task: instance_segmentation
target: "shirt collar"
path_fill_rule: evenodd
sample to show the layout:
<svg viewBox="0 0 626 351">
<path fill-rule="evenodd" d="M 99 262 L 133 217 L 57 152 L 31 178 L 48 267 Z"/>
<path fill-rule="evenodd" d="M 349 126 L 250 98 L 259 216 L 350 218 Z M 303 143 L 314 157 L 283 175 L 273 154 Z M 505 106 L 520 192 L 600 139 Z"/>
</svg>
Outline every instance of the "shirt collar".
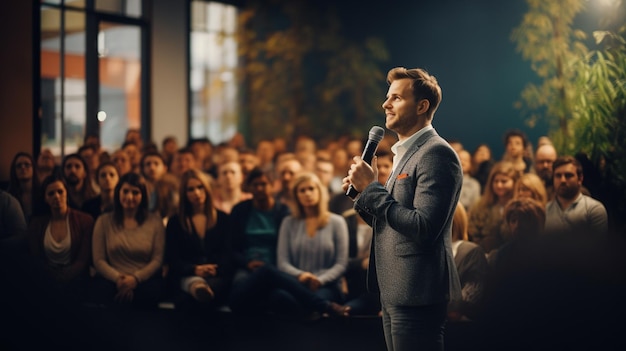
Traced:
<svg viewBox="0 0 626 351">
<path fill-rule="evenodd" d="M 572 208 L 576 207 L 579 202 L 583 199 L 583 195 L 580 191 L 577 197 L 568 207 L 568 208 Z M 560 209 L 561 209 L 561 205 L 559 200 L 558 197 L 555 197 L 555 201 L 558 206 L 556 206 Z M 565 208 L 564 210 L 566 210 Z"/>
<path fill-rule="evenodd" d="M 405 140 L 396 142 L 391 148 L 391 150 L 396 156 L 400 152 L 405 152 L 421 135 L 430 130 L 434 128 L 429 124 L 424 127 Z"/>
</svg>

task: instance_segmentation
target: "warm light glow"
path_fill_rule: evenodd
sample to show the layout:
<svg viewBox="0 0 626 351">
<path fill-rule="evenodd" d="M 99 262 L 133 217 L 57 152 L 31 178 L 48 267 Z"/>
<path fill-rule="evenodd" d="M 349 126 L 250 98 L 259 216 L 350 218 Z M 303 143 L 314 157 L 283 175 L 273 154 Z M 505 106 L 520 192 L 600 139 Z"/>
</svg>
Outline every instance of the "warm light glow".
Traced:
<svg viewBox="0 0 626 351">
<path fill-rule="evenodd" d="M 99 111 L 97 115 L 97 119 L 101 122 L 104 122 L 106 120 L 107 116 L 106 112 L 102 111 Z"/>
<path fill-rule="evenodd" d="M 233 72 L 231 71 L 226 71 L 221 73 L 221 79 L 223 82 L 227 82 L 232 80 L 233 78 Z"/>
<path fill-rule="evenodd" d="M 596 3 L 603 7 L 608 8 L 613 8 L 621 2 L 621 0 L 596 0 Z"/>
</svg>

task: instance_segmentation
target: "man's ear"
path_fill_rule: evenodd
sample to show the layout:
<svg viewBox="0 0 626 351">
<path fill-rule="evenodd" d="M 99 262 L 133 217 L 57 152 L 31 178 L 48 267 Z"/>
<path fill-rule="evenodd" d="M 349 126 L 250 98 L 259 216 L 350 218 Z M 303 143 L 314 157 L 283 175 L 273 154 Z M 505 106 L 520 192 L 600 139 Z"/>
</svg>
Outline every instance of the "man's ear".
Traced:
<svg viewBox="0 0 626 351">
<path fill-rule="evenodd" d="M 429 100 L 425 99 L 422 99 L 418 101 L 417 106 L 417 115 L 419 115 L 426 114 L 429 109 L 430 105 L 430 104 Z"/>
</svg>

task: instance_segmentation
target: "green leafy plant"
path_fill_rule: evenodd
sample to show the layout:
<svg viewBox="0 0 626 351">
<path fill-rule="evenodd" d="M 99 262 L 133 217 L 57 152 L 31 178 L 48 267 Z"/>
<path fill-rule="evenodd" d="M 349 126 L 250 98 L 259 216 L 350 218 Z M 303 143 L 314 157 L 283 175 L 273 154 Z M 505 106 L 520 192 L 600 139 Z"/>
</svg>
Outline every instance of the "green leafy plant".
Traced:
<svg viewBox="0 0 626 351">
<path fill-rule="evenodd" d="M 623 0 L 612 1 L 613 9 L 606 9 L 606 15 L 599 22 L 599 30 L 592 33 L 595 40 L 593 50 L 589 50 L 586 41 L 590 36 L 584 31 L 573 28 L 575 17 L 586 10 L 590 2 L 583 0 L 527 0 L 529 8 L 520 25 L 514 29 L 511 37 L 523 57 L 531 62 L 532 68 L 540 79 L 540 83 L 529 83 L 524 89 L 516 106 L 526 115 L 531 126 L 540 118 L 545 118 L 551 125 L 550 136 L 560 154 L 584 154 L 591 160 L 600 176 L 598 187 L 602 192 L 599 196 L 605 203 L 613 220 L 619 228 L 623 228 L 626 215 L 626 98 L 626 9 Z"/>
<path fill-rule="evenodd" d="M 240 126 L 246 133 L 253 144 L 264 138 L 282 137 L 291 138 L 303 134 L 316 138 L 337 138 L 341 135 L 350 134 L 363 137 L 371 126 L 382 118 L 380 103 L 384 93 L 384 74 L 377 65 L 388 59 L 388 53 L 382 41 L 376 38 L 366 38 L 363 43 L 355 43 L 346 39 L 342 32 L 338 16 L 330 9 L 323 11 L 317 6 L 308 6 L 307 2 L 277 0 L 270 2 L 258 1 L 249 3 L 239 14 L 240 25 L 239 46 L 242 65 L 240 76 L 244 93 L 242 103 L 245 125 Z"/>
</svg>

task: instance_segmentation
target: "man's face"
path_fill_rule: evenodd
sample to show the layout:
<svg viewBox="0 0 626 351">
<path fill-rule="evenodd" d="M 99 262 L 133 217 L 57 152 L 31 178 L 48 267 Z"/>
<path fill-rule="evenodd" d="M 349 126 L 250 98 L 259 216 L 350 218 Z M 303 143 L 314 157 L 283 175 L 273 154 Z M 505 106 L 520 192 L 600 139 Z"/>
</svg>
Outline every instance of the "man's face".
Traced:
<svg viewBox="0 0 626 351">
<path fill-rule="evenodd" d="M 243 177 L 240 166 L 238 162 L 229 162 L 219 166 L 218 176 L 217 180 L 218 184 L 226 189 L 231 189 L 240 188 L 243 181 Z"/>
<path fill-rule="evenodd" d="M 392 167 L 392 158 L 390 157 L 381 157 L 377 158 L 378 180 L 381 184 L 385 184 L 389 177 L 391 173 Z"/>
<path fill-rule="evenodd" d="M 508 154 L 512 157 L 519 157 L 523 156 L 524 148 L 524 142 L 522 137 L 515 135 L 513 135 L 508 138 L 506 146 L 506 150 Z"/>
<path fill-rule="evenodd" d="M 557 196 L 566 199 L 573 199 L 579 195 L 582 184 L 583 177 L 577 175 L 576 167 L 572 164 L 564 164 L 555 169 L 554 170 L 553 180 L 554 186 Z"/>
<path fill-rule="evenodd" d="M 240 154 L 239 157 L 239 161 L 243 172 L 246 173 L 250 172 L 254 167 L 258 166 L 259 163 L 257 158 L 256 155 L 246 153 L 244 154 Z"/>
<path fill-rule="evenodd" d="M 129 160 L 133 166 L 139 164 L 141 158 L 141 154 L 137 146 L 133 144 L 129 144 L 124 147 L 124 151 L 128 156 Z"/>
<path fill-rule="evenodd" d="M 149 181 L 153 182 L 159 179 L 166 171 L 165 166 L 160 157 L 156 156 L 147 156 L 143 162 L 143 172 Z"/>
<path fill-rule="evenodd" d="M 176 158 L 177 162 L 178 171 L 181 175 L 186 171 L 188 170 L 196 167 L 196 161 L 193 154 L 187 153 L 179 153 Z"/>
<path fill-rule="evenodd" d="M 74 186 L 81 184 L 86 177 L 86 171 L 84 168 L 83 163 L 79 160 L 75 158 L 70 158 L 65 162 L 64 171 L 65 178 L 68 184 Z"/>
<path fill-rule="evenodd" d="M 557 157 L 556 151 L 553 147 L 549 146 L 542 146 L 537 150 L 535 158 L 535 169 L 537 174 L 542 180 L 547 181 L 552 181 L 553 164 Z"/>
<path fill-rule="evenodd" d="M 408 136 L 411 130 L 414 128 L 417 121 L 417 112 L 418 108 L 413 96 L 412 92 L 410 79 L 399 79 L 392 82 L 388 90 L 387 97 L 382 106 L 386 115 L 386 127 L 400 135 L 404 136 Z"/>
<path fill-rule="evenodd" d="M 115 152 L 114 153 L 112 157 L 112 161 L 117 169 L 120 176 L 130 172 L 132 168 L 129 157 L 128 156 L 124 151 L 120 150 L 119 150 Z"/>
<path fill-rule="evenodd" d="M 300 172 L 301 168 L 301 164 L 296 160 L 290 160 L 284 161 L 279 169 L 279 174 L 283 188 L 284 189 L 288 189 L 290 183 L 296 173 Z"/>
<path fill-rule="evenodd" d="M 256 150 L 257 156 L 261 163 L 267 163 L 271 161 L 274 156 L 274 146 L 271 142 L 267 141 L 261 141 L 257 146 Z"/>
<path fill-rule="evenodd" d="M 315 171 L 316 174 L 324 186 L 328 187 L 333 178 L 334 172 L 333 164 L 330 162 L 323 161 L 321 162 L 316 162 Z"/>
<path fill-rule="evenodd" d="M 15 173 L 18 180 L 23 181 L 31 180 L 33 177 L 33 165 L 31 161 L 28 157 L 24 156 L 20 156 L 16 159 L 15 166 Z"/>
<path fill-rule="evenodd" d="M 95 172 L 99 165 L 99 159 L 98 155 L 96 155 L 92 149 L 84 149 L 80 154 L 80 155 L 86 162 L 92 173 Z"/>
<path fill-rule="evenodd" d="M 255 199 L 259 200 L 263 200 L 267 199 L 271 196 L 272 190 L 272 186 L 270 182 L 267 178 L 263 176 L 264 177 L 259 177 L 255 179 L 251 182 L 249 186 L 249 190 L 252 194 Z"/>
<path fill-rule="evenodd" d="M 46 149 L 41 152 L 37 161 L 37 165 L 39 169 L 50 170 L 54 169 L 55 165 L 55 161 L 54 156 L 49 150 Z"/>
</svg>

